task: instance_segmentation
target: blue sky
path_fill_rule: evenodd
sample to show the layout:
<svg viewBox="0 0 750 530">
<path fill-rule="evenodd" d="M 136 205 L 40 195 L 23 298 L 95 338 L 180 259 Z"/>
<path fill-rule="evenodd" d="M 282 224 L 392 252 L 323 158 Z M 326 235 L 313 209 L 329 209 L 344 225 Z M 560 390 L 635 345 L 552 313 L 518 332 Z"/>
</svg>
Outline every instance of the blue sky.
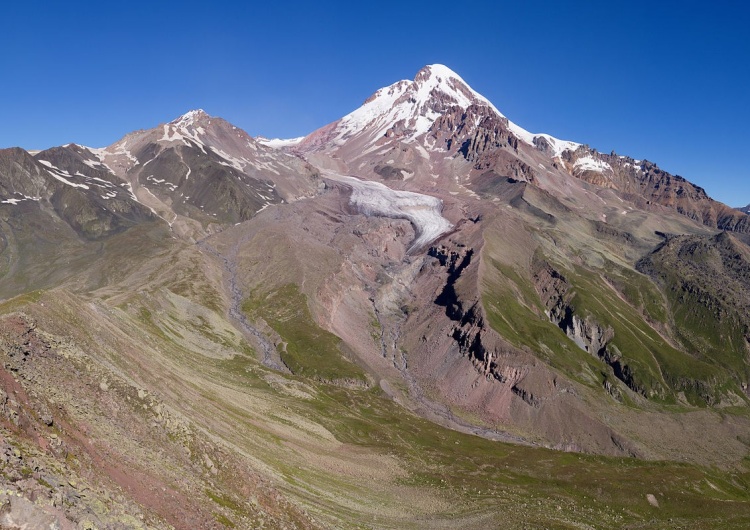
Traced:
<svg viewBox="0 0 750 530">
<path fill-rule="evenodd" d="M 71 142 L 98 147 L 110 144 L 132 130 L 152 127 L 198 107 L 225 118 L 254 135 L 290 137 L 303 135 L 350 112 L 379 87 L 413 76 L 424 64 L 443 63 L 457 72 L 476 90 L 490 99 L 507 117 L 528 130 L 588 144 L 598 149 L 647 159 L 706 188 L 710 195 L 733 206 L 750 204 L 750 174 L 747 157 L 750 152 L 750 8 L 738 1 L 682 2 L 492 2 L 434 2 L 306 2 L 121 2 L 108 6 L 101 2 L 15 2 L 3 8 L 3 30 L 0 34 L 0 145 L 39 149 Z"/>
</svg>

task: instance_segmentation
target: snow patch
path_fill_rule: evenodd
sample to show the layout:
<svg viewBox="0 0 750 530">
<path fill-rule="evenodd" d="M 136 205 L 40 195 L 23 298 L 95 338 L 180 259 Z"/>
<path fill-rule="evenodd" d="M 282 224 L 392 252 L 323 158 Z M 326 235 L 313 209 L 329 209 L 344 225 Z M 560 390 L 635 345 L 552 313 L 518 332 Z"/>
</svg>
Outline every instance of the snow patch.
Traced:
<svg viewBox="0 0 750 530">
<path fill-rule="evenodd" d="M 578 159 L 574 165 L 574 171 L 593 171 L 602 173 L 607 170 L 612 171 L 611 165 L 601 160 L 594 158 L 591 154 Z"/>
<path fill-rule="evenodd" d="M 7 204 L 16 205 L 21 202 L 29 200 L 32 201 L 40 201 L 42 197 L 31 197 L 15 192 L 19 195 L 21 195 L 21 198 L 10 198 L 0 201 L 0 204 Z"/>
<path fill-rule="evenodd" d="M 72 187 L 76 187 L 85 189 L 89 189 L 88 185 L 67 180 L 74 177 L 68 173 L 70 172 L 65 170 L 61 170 L 53 165 L 51 162 L 44 160 L 38 160 L 38 162 L 48 168 L 48 174 L 57 180 L 63 183 Z"/>
<path fill-rule="evenodd" d="M 93 169 L 100 169 L 105 166 L 104 165 L 101 161 L 94 161 L 86 159 L 87 160 L 83 160 L 83 163 Z"/>
<path fill-rule="evenodd" d="M 576 151 L 582 144 L 570 141 L 561 140 L 546 134 L 536 134 L 533 138 L 544 138 L 552 146 L 553 152 L 553 158 L 558 158 L 566 151 Z"/>
<path fill-rule="evenodd" d="M 114 184 L 105 180 L 101 179 L 97 177 L 86 177 L 88 182 L 89 182 L 97 186 L 105 188 L 109 188 L 114 187 Z M 95 182 L 90 182 L 93 181 Z"/>
<path fill-rule="evenodd" d="M 296 145 L 300 143 L 305 137 L 304 136 L 295 138 L 287 139 L 281 139 L 277 138 L 273 139 L 269 139 L 262 137 L 257 137 L 255 138 L 257 142 L 268 147 L 279 149 L 284 147 L 288 147 Z"/>
<path fill-rule="evenodd" d="M 122 187 L 126 188 L 129 192 L 131 196 L 132 199 L 136 202 L 140 203 L 140 202 L 134 193 L 132 186 L 129 182 L 127 182 L 122 184 Z"/>
</svg>

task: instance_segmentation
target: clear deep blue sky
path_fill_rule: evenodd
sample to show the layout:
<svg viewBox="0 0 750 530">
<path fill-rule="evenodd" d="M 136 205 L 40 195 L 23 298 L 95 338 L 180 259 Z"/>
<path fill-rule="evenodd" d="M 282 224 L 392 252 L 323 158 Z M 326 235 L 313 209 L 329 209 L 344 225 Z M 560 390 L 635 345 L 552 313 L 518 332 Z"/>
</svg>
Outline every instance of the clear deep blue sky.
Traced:
<svg viewBox="0 0 750 530">
<path fill-rule="evenodd" d="M 735 207 L 750 203 L 750 8 L 740 1 L 628 2 L 499 2 L 389 1 L 373 2 L 151 2 L 15 2 L 3 7 L 0 37 L 0 145 L 40 149 L 71 142 L 97 147 L 108 145 L 134 129 L 150 128 L 198 107 L 226 119 L 255 136 L 290 137 L 303 135 L 356 109 L 376 88 L 413 77 L 424 64 L 445 63 L 497 106 L 510 119 L 526 129 L 649 160 L 700 185 L 712 196 Z"/>
</svg>

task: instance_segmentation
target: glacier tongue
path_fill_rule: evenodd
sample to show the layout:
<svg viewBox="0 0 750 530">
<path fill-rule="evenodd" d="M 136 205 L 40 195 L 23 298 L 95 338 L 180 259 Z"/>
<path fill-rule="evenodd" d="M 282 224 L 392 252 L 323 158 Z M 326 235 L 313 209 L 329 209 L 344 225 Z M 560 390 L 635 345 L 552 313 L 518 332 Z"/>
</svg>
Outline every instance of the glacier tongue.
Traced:
<svg viewBox="0 0 750 530">
<path fill-rule="evenodd" d="M 361 180 L 354 177 L 340 175 L 326 170 L 323 174 L 326 178 L 351 186 L 352 190 L 350 201 L 362 214 L 409 220 L 414 227 L 416 236 L 408 251 L 415 250 L 427 244 L 451 230 L 453 226 L 447 219 L 442 216 L 442 201 L 435 197 L 413 192 L 394 190 L 378 182 Z"/>
</svg>

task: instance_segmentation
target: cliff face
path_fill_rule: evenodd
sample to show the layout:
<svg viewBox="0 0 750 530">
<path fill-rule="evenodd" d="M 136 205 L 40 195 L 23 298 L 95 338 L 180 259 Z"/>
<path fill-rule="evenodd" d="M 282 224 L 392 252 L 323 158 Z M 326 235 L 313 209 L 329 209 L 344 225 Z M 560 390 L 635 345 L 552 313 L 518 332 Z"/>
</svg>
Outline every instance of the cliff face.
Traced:
<svg viewBox="0 0 750 530">
<path fill-rule="evenodd" d="M 604 329 L 591 317 L 582 318 L 574 313 L 575 309 L 571 305 L 571 286 L 563 275 L 548 265 L 546 265 L 534 275 L 534 282 L 541 299 L 547 310 L 547 315 L 551 322 L 557 325 L 581 348 L 591 354 L 602 357 L 605 355 L 607 345 L 614 335 L 613 329 L 609 328 Z"/>
<path fill-rule="evenodd" d="M 474 250 L 469 248 L 450 249 L 442 244 L 438 247 L 431 247 L 428 252 L 428 256 L 435 257 L 448 274 L 442 290 L 434 302 L 438 305 L 445 308 L 445 314 L 454 324 L 451 336 L 455 341 L 461 355 L 469 359 L 480 372 L 503 382 L 508 381 L 498 371 L 497 363 L 493 359 L 497 353 L 487 349 L 482 339 L 482 334 L 487 332 L 481 306 L 476 300 L 462 300 L 457 293 L 455 284 L 470 264 L 474 255 Z"/>
</svg>

